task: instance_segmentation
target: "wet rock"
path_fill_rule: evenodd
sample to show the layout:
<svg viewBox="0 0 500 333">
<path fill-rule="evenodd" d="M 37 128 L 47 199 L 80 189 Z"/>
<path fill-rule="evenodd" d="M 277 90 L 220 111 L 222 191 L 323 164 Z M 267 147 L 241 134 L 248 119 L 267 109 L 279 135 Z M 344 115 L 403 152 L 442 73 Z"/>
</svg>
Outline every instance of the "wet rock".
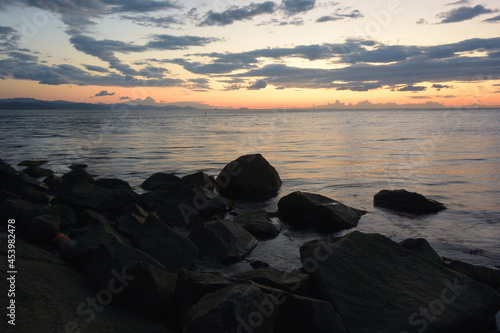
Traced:
<svg viewBox="0 0 500 333">
<path fill-rule="evenodd" d="M 263 200 L 277 195 L 277 193 L 282 184 L 282 181 L 277 171 L 261 154 L 253 154 L 242 156 L 227 164 L 219 174 L 216 181 L 220 194 L 225 197 L 236 199 Z"/>
<path fill-rule="evenodd" d="M 374 195 L 374 204 L 375 206 L 387 208 L 398 211 L 415 214 L 423 214 L 436 213 L 447 208 L 441 203 L 437 201 L 429 199 L 418 193 L 413 192 L 409 192 L 403 189 L 398 190 L 383 190 Z"/>
<path fill-rule="evenodd" d="M 474 265 L 463 262 L 457 260 L 453 260 L 453 261 L 445 263 L 444 266 L 455 271 L 465 275 L 476 281 L 480 282 L 489 286 L 496 289 L 500 293 L 500 270 Z"/>
<path fill-rule="evenodd" d="M 267 317 L 263 314 L 257 311 L 258 307 L 276 301 L 273 297 L 265 294 L 257 287 L 250 285 L 241 284 L 227 287 L 216 292 L 205 296 L 187 312 L 183 332 L 188 333 L 211 332 L 215 333 L 226 332 L 274 332 L 274 323 L 277 312 L 275 311 Z"/>
<path fill-rule="evenodd" d="M 199 251 L 200 255 L 214 258 L 224 263 L 240 260 L 253 250 L 257 243 L 254 237 L 244 229 L 232 221 L 226 220 L 217 221 L 206 223 L 202 226 L 193 230 L 187 237 L 194 242 Z"/>
<path fill-rule="evenodd" d="M 149 215 L 146 219 L 141 229 L 137 234 L 133 236 L 133 240 L 139 248 L 150 254 L 154 258 L 164 265 L 167 271 L 176 273 L 181 269 L 190 267 L 198 256 L 198 250 L 192 241 L 176 232 L 166 225 L 153 215 Z"/>
<path fill-rule="evenodd" d="M 17 172 L 16 171 L 10 164 L 6 162 L 2 159 L 0 159 L 0 178 L 5 178 L 9 175 L 13 175 Z"/>
<path fill-rule="evenodd" d="M 188 175 L 185 176 L 180 179 L 179 184 L 181 186 L 190 186 L 194 185 L 206 188 L 213 191 L 216 188 L 215 183 L 212 177 L 201 171 L 196 173 Z"/>
<path fill-rule="evenodd" d="M 49 206 L 31 203 L 23 200 L 9 200 L 11 199 L 0 202 L 0 216 L 5 222 L 9 219 L 16 219 L 16 231 L 22 234 L 28 234 L 30 223 L 35 217 L 43 215 L 54 215 L 59 217 L 61 222 L 60 227 L 62 231 L 74 228 L 77 224 L 76 216 L 70 208 L 61 205 Z"/>
<path fill-rule="evenodd" d="M 416 239 L 407 239 L 399 243 L 399 245 L 409 250 L 419 254 L 425 257 L 434 262 L 438 263 L 442 263 L 442 259 L 426 240 L 422 238 Z"/>
<path fill-rule="evenodd" d="M 74 186 L 78 184 L 93 184 L 95 181 L 93 177 L 83 169 L 77 168 L 65 174 L 58 180 L 53 182 L 54 183 L 50 186 L 49 193 L 53 195 L 57 195 L 68 192 L 72 191 Z"/>
<path fill-rule="evenodd" d="M 51 175 L 55 173 L 52 170 L 39 167 L 40 166 L 30 166 L 23 170 L 22 172 L 27 174 L 32 177 L 37 178 L 42 177 L 46 177 Z"/>
<path fill-rule="evenodd" d="M 175 294 L 174 300 L 175 300 L 175 317 L 178 328 L 182 327 L 186 314 L 190 308 L 199 302 L 201 298 L 208 294 L 210 294 L 234 284 L 232 282 L 218 274 L 214 273 L 207 273 L 195 272 L 187 270 L 182 270 L 178 273 Z"/>
<path fill-rule="evenodd" d="M 62 204 L 72 208 L 76 212 L 80 212 L 86 209 L 93 210 L 99 212 L 114 212 L 136 200 L 137 194 L 130 190 L 110 190 L 85 182 L 77 182 L 72 187 L 71 192 L 66 192 L 56 197 L 52 200 L 52 204 Z"/>
<path fill-rule="evenodd" d="M 51 243 L 54 239 L 60 232 L 59 228 L 60 224 L 60 217 L 51 215 L 42 215 L 33 219 L 30 225 L 29 230 L 29 239 L 35 242 L 42 243 Z"/>
<path fill-rule="evenodd" d="M 104 179 L 95 180 L 94 185 L 102 187 L 107 189 L 111 189 L 120 190 L 120 189 L 125 190 L 130 190 L 132 189 L 129 183 L 126 181 L 119 179 L 104 178 Z"/>
<path fill-rule="evenodd" d="M 61 182 L 61 177 L 55 175 L 51 175 L 43 179 L 42 183 L 46 185 L 49 189 L 56 184 L 60 182 Z"/>
<path fill-rule="evenodd" d="M 161 173 L 155 173 L 147 179 L 141 184 L 141 188 L 145 190 L 152 191 L 162 191 L 171 189 L 178 185 L 180 178 L 173 174 Z"/>
<path fill-rule="evenodd" d="M 13 174 L 9 174 L 4 178 L 0 178 L 0 187 L 4 189 L 11 189 L 21 187 L 30 187 L 40 191 L 46 191 L 47 189 L 44 184 L 31 177 L 24 173 Z"/>
<path fill-rule="evenodd" d="M 300 273 L 279 271 L 279 270 L 272 268 L 262 268 L 233 275 L 234 278 L 254 281 L 260 284 L 291 293 L 308 297 L 312 296 L 311 288 L 308 274 Z"/>
<path fill-rule="evenodd" d="M 83 163 L 74 163 L 76 164 L 71 164 L 69 167 L 71 170 L 84 169 L 88 167 L 88 165 Z"/>
<path fill-rule="evenodd" d="M 365 211 L 349 207 L 337 201 L 321 195 L 297 191 L 281 198 L 278 203 L 278 208 L 280 215 L 285 222 L 290 222 L 299 228 L 314 228 L 319 231 L 324 232 L 335 232 L 356 227 L 361 216 L 365 214 Z"/>
<path fill-rule="evenodd" d="M 260 239 L 269 239 L 274 238 L 280 234 L 280 228 L 273 224 L 266 212 L 262 211 L 257 212 L 251 212 L 243 213 L 234 218 L 233 221 L 242 227 L 249 232 L 254 236 Z"/>
<path fill-rule="evenodd" d="M 125 276 L 129 277 L 128 285 L 124 287 L 122 292 L 116 294 L 116 298 L 113 303 L 120 307 L 150 319 L 158 321 L 166 321 L 172 318 L 173 304 L 173 300 L 177 276 L 167 272 L 150 263 L 140 262 L 132 262 L 123 269 Z"/>
<path fill-rule="evenodd" d="M 349 332 L 395 332 L 423 330 L 430 332 L 464 332 L 482 331 L 500 308 L 500 296 L 494 289 L 463 276 L 425 258 L 405 249 L 385 236 L 374 234 L 366 234 L 354 231 L 334 242 L 328 240 L 314 241 L 304 244 L 300 250 L 301 258 L 305 271 L 309 272 L 326 300 L 331 303 L 341 316 Z"/>
<path fill-rule="evenodd" d="M 49 162 L 45 160 L 25 160 L 23 161 L 18 163 L 18 166 L 24 166 L 28 167 L 33 166 L 41 166 Z"/>
</svg>

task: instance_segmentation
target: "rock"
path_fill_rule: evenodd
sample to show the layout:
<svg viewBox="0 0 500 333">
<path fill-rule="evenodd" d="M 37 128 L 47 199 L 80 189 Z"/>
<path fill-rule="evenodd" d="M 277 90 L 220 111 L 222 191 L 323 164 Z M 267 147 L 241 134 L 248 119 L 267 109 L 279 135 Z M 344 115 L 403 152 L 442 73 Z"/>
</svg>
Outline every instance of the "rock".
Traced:
<svg viewBox="0 0 500 333">
<path fill-rule="evenodd" d="M 251 267 L 255 269 L 264 268 L 266 268 L 270 266 L 269 264 L 263 261 L 259 260 L 252 260 L 250 263 Z"/>
<path fill-rule="evenodd" d="M 9 191 L 4 190 L 0 190 L 0 202 L 4 200 L 12 199 L 11 200 L 21 199 L 21 196 L 17 194 L 9 192 Z"/>
<path fill-rule="evenodd" d="M 250 285 L 241 284 L 227 287 L 216 292 L 205 296 L 187 312 L 183 332 L 186 333 L 197 333 L 202 332 L 206 333 L 235 332 L 274 332 L 274 323 L 277 312 L 273 311 L 268 317 L 258 311 L 260 308 L 277 301 L 273 297 L 265 294 L 257 287 Z"/>
<path fill-rule="evenodd" d="M 123 287 L 127 286 L 133 278 L 126 274 L 125 269 L 138 262 L 147 263 L 159 268 L 163 268 L 160 263 L 141 250 L 118 243 L 110 244 L 101 244 L 98 249 L 93 253 L 86 265 L 85 269 L 97 283 L 99 287 L 106 290 L 110 290 L 110 283 L 120 281 Z"/>
<path fill-rule="evenodd" d="M 322 232 L 335 232 L 356 227 L 361 216 L 365 214 L 365 211 L 349 207 L 337 201 L 321 195 L 297 191 L 281 198 L 278 203 L 278 208 L 280 215 L 284 221 L 290 222 L 300 228 L 307 228 L 311 227 Z"/>
<path fill-rule="evenodd" d="M 422 238 L 416 239 L 407 239 L 399 243 L 399 245 L 409 250 L 419 254 L 425 257 L 434 262 L 438 263 L 442 263 L 442 259 L 426 240 Z"/>
<path fill-rule="evenodd" d="M 236 199 L 263 200 L 275 196 L 282 184 L 282 180 L 276 170 L 260 153 L 242 156 L 226 165 L 217 177 L 216 181 L 220 194 L 225 197 Z"/>
<path fill-rule="evenodd" d="M 106 217 L 101 214 L 98 213 L 91 210 L 84 210 L 84 211 L 80 213 L 78 221 L 79 221 L 79 225 L 83 226 L 90 225 L 105 225 L 109 227 L 109 221 Z"/>
<path fill-rule="evenodd" d="M 37 204 L 48 205 L 50 201 L 50 197 L 44 192 L 32 187 L 28 186 L 6 186 L 6 190 L 12 193 L 19 195 L 22 200 Z"/>
<path fill-rule="evenodd" d="M 187 270 L 182 270 L 178 273 L 174 300 L 175 302 L 175 318 L 178 328 L 182 327 L 186 314 L 190 308 L 199 302 L 201 298 L 208 294 L 210 294 L 229 286 L 233 285 L 233 283 L 220 275 L 213 273 L 207 273 L 195 272 Z"/>
<path fill-rule="evenodd" d="M 132 239 L 137 235 L 141 233 L 143 229 L 143 225 L 145 221 L 145 217 L 140 216 L 133 214 L 129 214 L 121 217 L 116 220 L 115 225 L 117 231 L 126 236 Z"/>
<path fill-rule="evenodd" d="M 16 219 L 16 232 L 27 234 L 28 233 L 31 222 L 35 217 L 43 215 L 52 215 L 59 216 L 61 222 L 60 227 L 62 231 L 74 228 L 77 224 L 77 220 L 75 215 L 71 209 L 65 206 L 60 205 L 50 206 L 36 204 L 21 200 L 5 200 L 0 203 L 0 216 L 5 222 L 9 219 Z"/>
<path fill-rule="evenodd" d="M 54 172 L 53 171 L 49 169 L 45 169 L 38 166 L 30 166 L 25 169 L 22 172 L 27 174 L 32 177 L 37 178 L 42 177 L 46 177 L 54 174 Z"/>
<path fill-rule="evenodd" d="M 258 211 L 256 212 L 251 212 L 243 213 L 233 219 L 233 221 L 242 227 L 249 232 L 254 236 L 260 239 L 269 239 L 274 238 L 279 235 L 281 229 L 275 226 L 264 211 Z"/>
<path fill-rule="evenodd" d="M 496 289 L 500 292 L 500 270 L 493 269 L 491 268 L 473 265 L 463 262 L 456 260 L 444 264 L 444 266 L 455 271 L 465 275 L 476 281 L 480 282 L 489 286 Z"/>
<path fill-rule="evenodd" d="M 341 316 L 349 332 L 400 332 L 404 331 L 449 332 L 471 332 L 482 331 L 500 308 L 500 296 L 494 289 L 463 276 L 425 258 L 405 249 L 385 236 L 374 234 L 366 234 L 354 231 L 334 242 L 328 240 L 308 242 L 300 248 L 301 258 L 305 271 L 309 272 L 326 300 L 331 303 Z"/>
<path fill-rule="evenodd" d="M 42 183 L 46 185 L 49 189 L 56 184 L 61 182 L 61 177 L 55 175 L 51 175 L 43 179 Z"/>
<path fill-rule="evenodd" d="M 84 169 L 88 167 L 88 165 L 83 163 L 76 163 L 69 166 L 69 167 L 71 170 Z"/>
<path fill-rule="evenodd" d="M 49 193 L 53 195 L 57 195 L 68 192 L 71 192 L 76 184 L 87 183 L 92 185 L 95 181 L 93 177 L 83 169 L 77 168 L 63 175 L 58 181 L 54 181 L 49 190 Z"/>
<path fill-rule="evenodd" d="M 53 241 L 60 232 L 59 228 L 60 222 L 60 217 L 51 215 L 42 215 L 33 219 L 30 225 L 29 230 L 29 236 L 30 240 L 40 243 L 45 243 L 47 244 Z"/>
<path fill-rule="evenodd" d="M 26 167 L 33 166 L 40 166 L 45 164 L 49 162 L 45 160 L 25 160 L 19 163 L 18 162 L 18 166 L 28 166 Z"/>
<path fill-rule="evenodd" d="M 188 175 L 185 176 L 180 179 L 179 184 L 181 186 L 188 186 L 193 187 L 191 186 L 196 185 L 202 187 L 203 187 L 212 191 L 216 188 L 215 183 L 212 178 L 205 173 L 200 171 L 196 173 Z"/>
<path fill-rule="evenodd" d="M 383 190 L 377 193 L 374 197 L 374 204 L 375 206 L 387 208 L 398 211 L 415 214 L 423 214 L 436 213 L 447 208 L 441 203 L 434 200 L 431 200 L 418 193 L 413 192 L 409 192 L 403 189 L 398 190 Z"/>
<path fill-rule="evenodd" d="M 113 300 L 116 305 L 147 318 L 158 321 L 165 321 L 171 319 L 173 308 L 173 300 L 177 276 L 167 272 L 150 263 L 140 262 L 132 262 L 123 269 L 124 273 L 130 280 L 127 286 L 124 286 L 123 291 L 116 294 L 116 299 Z"/>
<path fill-rule="evenodd" d="M 31 177 L 24 173 L 13 174 L 9 174 L 4 178 L 0 178 L 0 187 L 4 189 L 10 189 L 20 187 L 30 187 L 42 191 L 46 191 L 47 189 L 44 184 Z"/>
<path fill-rule="evenodd" d="M 177 273 L 181 269 L 190 267 L 198 256 L 198 251 L 195 245 L 190 240 L 176 232 L 166 225 L 153 215 L 149 215 L 146 219 L 140 231 L 132 238 L 138 247 L 146 252 L 165 266 L 166 270 L 173 273 Z"/>
<path fill-rule="evenodd" d="M 85 182 L 80 181 L 74 184 L 71 191 L 62 194 L 54 198 L 51 203 L 54 204 L 62 204 L 72 208 L 76 212 L 80 212 L 86 209 L 88 209 L 103 213 L 104 212 L 113 212 L 133 202 L 137 198 L 137 194 L 131 190 L 110 190 Z"/>
<path fill-rule="evenodd" d="M 0 158 L 0 178 L 5 178 L 9 175 L 13 175 L 17 172 L 16 171 L 11 165 Z"/>
<path fill-rule="evenodd" d="M 269 287 L 285 291 L 291 293 L 308 297 L 312 296 L 309 278 L 309 274 L 279 271 L 279 270 L 272 268 L 262 268 L 233 275 L 233 277 L 239 279 L 250 280 Z"/>
<path fill-rule="evenodd" d="M 125 215 L 132 214 L 146 218 L 148 216 L 148 212 L 138 205 L 134 203 L 131 203 L 119 210 L 119 216 L 123 216 Z"/>
<path fill-rule="evenodd" d="M 233 222 L 228 220 L 221 220 L 208 223 L 192 231 L 187 237 L 194 242 L 199 251 L 200 255 L 211 257 L 225 263 L 236 261 L 243 258 L 254 249 L 257 243 L 255 239 L 251 234 L 241 227 Z"/>
<path fill-rule="evenodd" d="M 129 183 L 126 181 L 119 179 L 104 178 L 104 179 L 95 180 L 94 185 L 102 187 L 107 189 L 124 190 L 130 190 L 132 189 Z"/>
<path fill-rule="evenodd" d="M 159 191 L 168 190 L 173 188 L 179 184 L 180 178 L 173 174 L 161 173 L 155 173 L 143 182 L 140 187 L 145 190 L 152 191 Z"/>
</svg>

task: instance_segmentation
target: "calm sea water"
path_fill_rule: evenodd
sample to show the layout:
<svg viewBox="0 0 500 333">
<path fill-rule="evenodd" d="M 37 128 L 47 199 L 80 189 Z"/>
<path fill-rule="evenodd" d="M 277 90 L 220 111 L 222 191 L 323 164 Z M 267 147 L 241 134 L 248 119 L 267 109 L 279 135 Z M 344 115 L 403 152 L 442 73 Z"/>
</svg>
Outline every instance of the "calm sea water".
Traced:
<svg viewBox="0 0 500 333">
<path fill-rule="evenodd" d="M 140 193 L 139 184 L 154 172 L 174 172 L 182 175 L 201 170 L 215 176 L 230 161 L 244 154 L 259 152 L 277 169 L 284 182 L 278 197 L 263 203 L 248 204 L 238 209 L 263 209 L 275 211 L 279 197 L 296 190 L 323 194 L 346 204 L 369 211 L 359 222 L 359 231 L 380 233 L 398 241 L 411 237 L 425 237 L 440 255 L 490 267 L 500 266 L 500 110 L 369 110 L 363 111 L 243 110 L 149 111 L 127 110 L 93 111 L 0 111 L 0 157 L 13 165 L 24 159 L 46 159 L 50 161 L 47 166 L 58 173 L 68 172 L 70 163 L 86 162 L 91 173 L 99 177 L 117 177 L 129 181 Z M 444 203 L 449 209 L 438 214 L 419 217 L 406 216 L 373 207 L 373 195 L 381 189 L 400 189 L 415 191 Z M 306 241 L 321 237 L 313 232 L 290 230 L 283 224 L 283 231 L 277 239 L 261 242 L 248 258 L 267 261 L 277 268 L 288 269 L 299 266 L 299 247 Z M 244 268 L 241 264 L 232 267 L 233 272 Z"/>
</svg>

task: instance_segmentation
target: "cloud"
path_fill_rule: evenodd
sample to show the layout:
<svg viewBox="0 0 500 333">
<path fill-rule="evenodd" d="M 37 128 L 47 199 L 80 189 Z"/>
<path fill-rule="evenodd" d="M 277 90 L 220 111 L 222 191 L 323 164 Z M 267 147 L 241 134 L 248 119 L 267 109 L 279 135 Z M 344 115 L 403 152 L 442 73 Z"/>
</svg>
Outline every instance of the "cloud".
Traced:
<svg viewBox="0 0 500 333">
<path fill-rule="evenodd" d="M 257 4 L 253 2 L 249 5 L 241 7 L 233 6 L 226 10 L 222 12 L 217 13 L 210 10 L 204 17 L 203 21 L 198 24 L 198 26 L 215 26 L 213 25 L 223 26 L 231 24 L 237 21 L 241 21 L 252 18 L 258 15 L 265 14 L 271 14 L 275 12 L 277 7 L 276 3 L 271 1 L 267 1 L 262 3 Z"/>
<path fill-rule="evenodd" d="M 125 20 L 129 20 L 139 25 L 147 27 L 165 28 L 169 28 L 173 24 L 183 24 L 183 23 L 178 16 L 170 16 L 154 17 L 147 15 L 121 15 L 120 18 Z"/>
<path fill-rule="evenodd" d="M 294 15 L 302 12 L 306 12 L 314 8 L 315 6 L 316 0 L 283 0 L 281 6 L 287 15 Z"/>
<path fill-rule="evenodd" d="M 139 0 L 141 1 L 133 0 L 101 0 L 104 4 L 109 5 L 109 10 L 113 13 L 117 13 L 130 12 L 135 13 L 154 12 L 167 9 L 180 9 L 181 7 L 171 1 L 167 0 L 160 1 L 156 0 Z"/>
<path fill-rule="evenodd" d="M 496 12 L 496 10 L 492 10 L 485 7 L 481 5 L 477 5 L 473 7 L 460 7 L 447 12 L 445 12 L 438 14 L 438 17 L 442 19 L 440 24 L 460 22 L 472 19 L 480 15 Z"/>
<path fill-rule="evenodd" d="M 0 51 L 6 51 L 13 50 L 17 49 L 19 41 L 20 41 L 20 36 L 18 32 L 13 28 L 9 26 L 1 26 L 0 24 Z"/>
<path fill-rule="evenodd" d="M 284 26 L 291 25 L 300 26 L 304 24 L 304 20 L 303 19 L 299 17 L 295 17 L 290 20 L 279 20 L 275 18 L 272 19 L 267 21 L 264 21 L 256 25 L 259 26 L 271 25 L 278 26 Z"/>
<path fill-rule="evenodd" d="M 267 87 L 267 83 L 265 80 L 259 79 L 252 83 L 246 88 L 249 90 L 258 90 L 263 89 Z"/>
<path fill-rule="evenodd" d="M 122 100 L 130 100 L 130 97 L 128 96 L 123 96 L 118 99 Z"/>
<path fill-rule="evenodd" d="M 500 15 L 484 20 L 483 22 L 494 23 L 500 22 Z"/>
<path fill-rule="evenodd" d="M 470 1 L 468 0 L 461 0 L 459 1 L 454 2 L 446 4 L 445 5 L 445 6 L 462 5 L 470 4 Z"/>
<path fill-rule="evenodd" d="M 417 23 L 415 24 L 424 25 L 429 24 L 428 21 L 422 18 L 421 18 L 415 22 Z"/>
<path fill-rule="evenodd" d="M 434 84 L 433 83 L 432 88 L 438 89 L 436 90 L 441 91 L 441 89 L 449 89 L 454 87 L 449 85 Z"/>
<path fill-rule="evenodd" d="M 194 89 L 210 90 L 210 82 L 208 79 L 204 78 L 197 78 L 195 79 L 190 79 L 187 81 L 191 84 L 188 85 L 189 88 Z"/>
<path fill-rule="evenodd" d="M 398 91 L 402 91 L 404 92 L 408 91 L 413 92 L 425 91 L 427 88 L 424 86 L 418 86 L 408 85 L 408 86 L 398 89 Z"/>
<path fill-rule="evenodd" d="M 106 90 L 103 90 L 101 91 L 94 96 L 95 97 L 114 96 L 115 94 L 115 92 L 110 93 Z"/>
<path fill-rule="evenodd" d="M 23 61 L 30 62 L 34 62 L 38 60 L 38 57 L 29 54 L 18 52 L 12 51 L 14 52 L 9 52 L 8 55 L 13 58 Z"/>
<path fill-rule="evenodd" d="M 100 66 L 90 65 L 84 65 L 86 64 L 82 65 L 88 70 L 97 72 L 102 73 L 108 73 L 109 71 L 108 69 Z"/>
</svg>

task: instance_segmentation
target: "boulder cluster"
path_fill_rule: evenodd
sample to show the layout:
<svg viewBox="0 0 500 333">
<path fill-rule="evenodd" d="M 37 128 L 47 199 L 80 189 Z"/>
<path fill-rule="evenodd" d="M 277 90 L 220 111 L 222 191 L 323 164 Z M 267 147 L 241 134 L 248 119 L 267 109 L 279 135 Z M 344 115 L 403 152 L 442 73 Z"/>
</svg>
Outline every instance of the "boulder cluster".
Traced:
<svg viewBox="0 0 500 333">
<path fill-rule="evenodd" d="M 47 161 L 25 161 L 18 164 L 27 168 L 19 172 L 0 158 L 0 206 L 1 228 L 7 229 L 7 220 L 15 218 L 18 246 L 26 251 L 34 246 L 42 253 L 52 252 L 61 258 L 53 268 L 83 277 L 105 303 L 124 310 L 153 322 L 158 322 L 169 332 L 481 332 L 494 329 L 494 316 L 500 309 L 500 272 L 490 268 L 474 266 L 457 261 L 444 262 L 425 239 L 410 239 L 398 244 L 384 236 L 353 231 L 342 237 L 333 237 L 332 233 L 355 227 L 366 211 L 350 207 L 323 195 L 298 191 L 282 196 L 278 204 L 278 212 L 250 211 L 237 214 L 233 211 L 241 202 L 266 200 L 277 195 L 283 182 L 276 170 L 261 154 L 244 155 L 227 164 L 216 178 L 200 172 L 181 177 L 167 173 L 155 173 L 141 184 L 144 193 L 138 194 L 126 181 L 119 179 L 96 179 L 86 171 L 87 164 L 75 164 L 61 177 L 42 167 Z M 207 260 L 227 264 L 242 260 L 262 241 L 276 237 L 282 231 L 271 215 L 294 228 L 311 228 L 325 234 L 326 238 L 306 243 L 299 249 L 302 267 L 290 272 L 277 270 L 262 262 L 255 262 L 255 269 L 227 277 L 219 272 L 199 272 L 197 265 Z M 382 190 L 374 196 L 374 205 L 407 214 L 433 214 L 445 209 L 444 204 L 404 190 Z M 85 311 L 77 305 L 67 309 L 69 316 L 91 331 L 99 332 L 91 323 L 95 318 L 80 318 Z M 56 331 L 77 332 L 74 320 L 52 325 Z M 51 308 L 47 309 L 32 320 L 50 321 Z M 25 294 L 16 301 L 29 302 L 30 296 Z M 5 249 L 1 249 L 0 256 L 6 256 Z M 33 254 L 24 257 L 36 260 Z"/>
</svg>

